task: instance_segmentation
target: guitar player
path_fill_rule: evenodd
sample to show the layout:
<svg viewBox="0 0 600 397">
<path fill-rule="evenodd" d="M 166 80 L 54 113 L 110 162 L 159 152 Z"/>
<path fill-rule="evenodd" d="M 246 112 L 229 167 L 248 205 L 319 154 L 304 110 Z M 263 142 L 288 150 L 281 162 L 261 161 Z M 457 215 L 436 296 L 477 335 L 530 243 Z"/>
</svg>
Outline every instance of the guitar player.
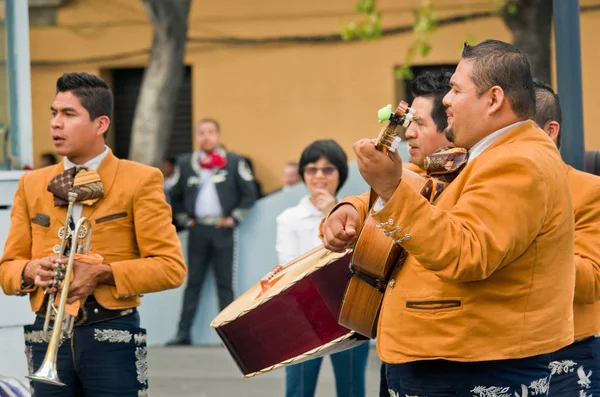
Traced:
<svg viewBox="0 0 600 397">
<path fill-rule="evenodd" d="M 351 247 L 367 215 L 372 216 L 384 233 L 404 248 L 408 255 L 402 266 L 395 269 L 385 291 L 377 332 L 378 353 L 385 365 L 382 396 L 437 396 L 536 395 L 547 393 L 550 371 L 547 364 L 551 353 L 573 342 L 573 294 L 575 275 L 573 261 L 574 223 L 566 171 L 555 145 L 530 119 L 535 113 L 535 92 L 528 60 L 516 47 L 500 41 L 488 40 L 474 46 L 465 45 L 461 59 L 451 79 L 451 91 L 444 97 L 449 125 L 445 135 L 457 146 L 468 149 L 468 164 L 432 205 L 402 179 L 402 161 L 398 155 L 385 154 L 375 149 L 371 139 L 362 139 L 354 145 L 360 172 L 380 198 L 373 212 L 368 214 L 368 203 L 358 197 L 347 198 L 333 208 L 323 226 L 323 242 L 328 249 L 338 252 Z"/>
<path fill-rule="evenodd" d="M 425 174 L 424 162 L 426 157 L 430 155 L 439 148 L 453 145 L 446 137 L 444 132 L 448 125 L 445 106 L 442 102 L 443 98 L 450 90 L 450 81 L 451 73 L 446 71 L 428 71 L 414 79 L 411 85 L 411 90 L 414 97 L 411 107 L 419 117 L 412 122 L 406 131 L 405 136 L 409 147 L 410 163 L 404 164 L 404 167 L 421 175 Z"/>
</svg>

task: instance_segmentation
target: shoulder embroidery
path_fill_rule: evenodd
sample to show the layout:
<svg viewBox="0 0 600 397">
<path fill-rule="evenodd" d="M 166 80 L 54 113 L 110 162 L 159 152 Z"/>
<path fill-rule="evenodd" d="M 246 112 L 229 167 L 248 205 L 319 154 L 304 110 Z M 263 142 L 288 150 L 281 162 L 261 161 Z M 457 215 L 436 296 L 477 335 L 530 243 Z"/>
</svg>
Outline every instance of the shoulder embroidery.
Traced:
<svg viewBox="0 0 600 397">
<path fill-rule="evenodd" d="M 254 180 L 254 178 L 251 170 L 248 164 L 245 160 L 241 159 L 240 159 L 238 163 L 238 172 L 242 179 L 249 182 Z"/>
</svg>

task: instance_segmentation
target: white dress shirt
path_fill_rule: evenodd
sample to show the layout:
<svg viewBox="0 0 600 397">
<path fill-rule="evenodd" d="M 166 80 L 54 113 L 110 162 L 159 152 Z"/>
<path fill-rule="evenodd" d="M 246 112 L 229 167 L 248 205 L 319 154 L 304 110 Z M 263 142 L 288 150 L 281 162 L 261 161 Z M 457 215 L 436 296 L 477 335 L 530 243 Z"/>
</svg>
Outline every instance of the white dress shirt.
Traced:
<svg viewBox="0 0 600 397">
<path fill-rule="evenodd" d="M 525 123 L 530 120 L 524 120 L 512 124 L 508 126 L 502 128 L 490 134 L 482 139 L 474 145 L 469 149 L 469 155 L 467 163 L 468 164 L 486 150 L 490 146 L 502 136 L 508 132 L 515 127 Z"/>
<path fill-rule="evenodd" d="M 86 167 L 95 171 L 97 170 L 104 159 L 108 153 L 108 148 L 106 145 L 104 150 L 101 154 L 85 163 L 81 165 L 77 165 L 72 162 L 65 156 L 63 161 L 64 169 L 67 170 L 74 167 Z M 83 205 L 79 203 L 75 203 L 73 209 L 72 217 L 73 221 L 73 224 L 76 224 L 80 218 L 83 209 Z"/>
<path fill-rule="evenodd" d="M 318 230 L 321 220 L 325 215 L 316 207 L 310 202 L 310 196 L 305 196 L 298 205 L 284 210 L 277 218 L 277 228 L 276 247 L 278 264 L 283 265 L 290 262 L 305 253 L 319 246 L 322 242 L 318 236 Z"/>
<path fill-rule="evenodd" d="M 200 179 L 200 189 L 196 198 L 195 207 L 195 214 L 197 218 L 210 217 L 218 217 L 223 216 L 223 213 L 219 197 L 213 177 L 217 171 L 205 169 L 201 169 L 199 177 Z"/>
</svg>

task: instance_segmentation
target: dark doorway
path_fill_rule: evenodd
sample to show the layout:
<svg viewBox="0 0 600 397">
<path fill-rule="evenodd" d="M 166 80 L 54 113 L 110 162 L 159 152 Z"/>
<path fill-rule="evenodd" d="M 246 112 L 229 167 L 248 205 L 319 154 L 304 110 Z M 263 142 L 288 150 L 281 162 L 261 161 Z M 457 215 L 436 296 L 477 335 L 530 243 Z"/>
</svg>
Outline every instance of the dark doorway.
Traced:
<svg viewBox="0 0 600 397">
<path fill-rule="evenodd" d="M 144 68 L 129 68 L 125 69 L 114 69 L 112 72 L 115 107 L 114 112 L 114 152 L 117 157 L 124 159 L 128 159 L 131 140 L 131 131 L 135 110 L 144 72 Z M 192 141 L 192 101 L 191 78 L 191 67 L 185 67 L 183 81 L 177 99 L 175 117 L 166 155 L 168 157 L 175 157 L 180 154 L 187 153 L 193 150 Z"/>
</svg>

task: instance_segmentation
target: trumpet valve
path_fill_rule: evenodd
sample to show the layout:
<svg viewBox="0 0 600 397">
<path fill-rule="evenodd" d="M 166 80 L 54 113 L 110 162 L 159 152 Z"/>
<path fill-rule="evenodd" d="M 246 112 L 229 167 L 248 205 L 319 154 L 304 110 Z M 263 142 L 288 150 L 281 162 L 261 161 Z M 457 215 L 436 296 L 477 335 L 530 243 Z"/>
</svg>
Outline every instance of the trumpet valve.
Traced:
<svg viewBox="0 0 600 397">
<path fill-rule="evenodd" d="M 88 230 L 86 226 L 82 225 L 81 225 L 78 232 L 78 238 L 82 239 L 86 237 L 88 233 Z"/>
<path fill-rule="evenodd" d="M 72 233 L 72 231 L 69 226 L 64 226 L 60 228 L 58 232 L 58 236 L 61 240 L 70 237 Z"/>
</svg>

